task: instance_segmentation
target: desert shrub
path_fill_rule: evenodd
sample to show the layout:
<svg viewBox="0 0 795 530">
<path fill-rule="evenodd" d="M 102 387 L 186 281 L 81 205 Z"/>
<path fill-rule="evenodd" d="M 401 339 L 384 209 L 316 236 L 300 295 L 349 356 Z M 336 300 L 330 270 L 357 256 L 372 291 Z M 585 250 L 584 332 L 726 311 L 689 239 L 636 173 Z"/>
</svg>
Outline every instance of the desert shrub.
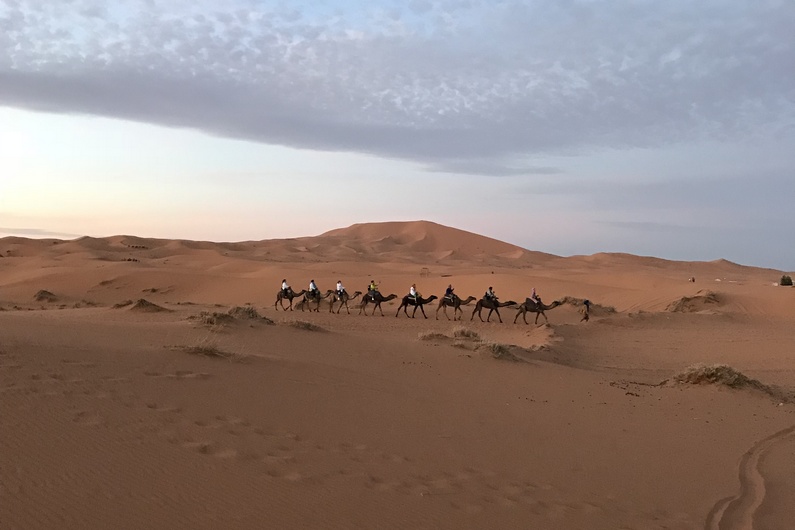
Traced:
<svg viewBox="0 0 795 530">
<path fill-rule="evenodd" d="M 203 344 L 205 345 L 187 346 L 182 349 L 186 353 L 212 358 L 225 359 L 231 359 L 235 357 L 233 353 L 222 351 L 216 345 Z"/>
<path fill-rule="evenodd" d="M 431 331 L 418 332 L 418 340 L 428 341 L 439 340 L 444 340 L 450 338 L 443 334 Z"/>
<path fill-rule="evenodd" d="M 480 336 L 476 331 L 470 329 L 463 326 L 458 326 L 453 329 L 453 338 L 464 339 L 479 340 Z"/>
<path fill-rule="evenodd" d="M 231 308 L 228 312 L 228 314 L 236 318 L 241 319 L 258 319 L 262 318 L 255 308 L 251 306 L 236 306 Z"/>
<path fill-rule="evenodd" d="M 289 326 L 309 331 L 325 331 L 325 329 L 319 326 L 307 321 L 299 320 L 291 320 L 284 322 Z"/>
<path fill-rule="evenodd" d="M 734 388 L 751 387 L 766 391 L 767 387 L 758 381 L 750 378 L 739 372 L 727 365 L 721 364 L 707 365 L 701 364 L 697 364 L 687 368 L 686 370 L 674 376 L 674 380 L 679 383 L 698 384 L 719 384 Z"/>
<path fill-rule="evenodd" d="M 787 275 L 783 275 L 779 283 L 782 286 L 793 286 L 793 281 L 791 277 Z"/>
<path fill-rule="evenodd" d="M 483 342 L 477 348 L 477 350 L 484 350 L 488 353 L 490 353 L 493 358 L 497 359 L 513 361 L 523 361 L 513 353 L 510 346 L 504 344 L 493 342 Z"/>
<path fill-rule="evenodd" d="M 189 317 L 192 320 L 197 320 L 202 324 L 209 326 L 219 326 L 230 323 L 234 320 L 233 316 L 227 313 L 201 311 L 198 315 Z"/>
</svg>

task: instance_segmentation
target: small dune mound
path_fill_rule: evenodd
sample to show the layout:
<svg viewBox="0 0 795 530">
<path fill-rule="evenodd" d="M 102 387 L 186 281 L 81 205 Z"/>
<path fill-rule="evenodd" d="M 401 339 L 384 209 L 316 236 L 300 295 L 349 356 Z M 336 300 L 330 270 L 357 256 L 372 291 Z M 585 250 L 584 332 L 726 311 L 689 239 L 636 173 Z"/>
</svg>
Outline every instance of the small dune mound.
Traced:
<svg viewBox="0 0 795 530">
<path fill-rule="evenodd" d="M 257 311 L 254 307 L 250 306 L 233 306 L 228 312 L 228 314 L 235 318 L 243 320 L 257 320 L 263 318 Z"/>
<path fill-rule="evenodd" d="M 140 299 L 134 303 L 130 309 L 130 311 L 143 312 L 150 313 L 163 312 L 167 312 L 171 310 L 152 303 L 144 299 Z"/>
<path fill-rule="evenodd" d="M 252 306 L 234 306 L 227 313 L 217 312 L 202 311 L 197 315 L 188 317 L 189 320 L 196 320 L 205 325 L 219 327 L 231 324 L 236 320 L 253 320 L 262 321 L 268 324 L 273 324 L 274 322 L 266 317 L 262 316 Z"/>
<path fill-rule="evenodd" d="M 720 304 L 721 300 L 717 294 L 711 291 L 699 291 L 696 295 L 689 297 L 683 297 L 671 303 L 666 309 L 666 311 L 673 312 L 697 312 L 705 310 Z"/>
<path fill-rule="evenodd" d="M 40 302 L 50 302 L 50 303 L 58 301 L 58 297 L 52 293 L 46 290 L 39 290 L 34 297 L 35 301 Z"/>
<path fill-rule="evenodd" d="M 597 313 L 598 314 L 608 314 L 615 313 L 616 309 L 611 306 L 606 306 L 590 301 L 590 310 L 591 314 Z M 560 300 L 562 304 L 569 304 L 575 307 L 584 308 L 584 303 L 586 299 L 569 296 L 565 296 Z"/>
<path fill-rule="evenodd" d="M 733 388 L 753 388 L 764 390 L 769 387 L 756 380 L 751 379 L 727 365 L 719 364 L 709 365 L 697 364 L 689 367 L 682 372 L 674 376 L 674 381 L 678 383 L 697 384 L 718 384 L 727 386 Z"/>
<path fill-rule="evenodd" d="M 792 392 L 787 392 L 777 387 L 767 385 L 757 380 L 748 377 L 727 365 L 719 364 L 710 365 L 696 364 L 675 375 L 673 379 L 674 383 L 704 385 L 708 384 L 725 386 L 735 389 L 750 389 L 762 392 L 782 402 L 792 402 L 795 398 Z"/>
<path fill-rule="evenodd" d="M 113 305 L 112 308 L 117 309 L 129 306 L 133 304 L 133 300 L 125 300 L 123 301 Z"/>
</svg>

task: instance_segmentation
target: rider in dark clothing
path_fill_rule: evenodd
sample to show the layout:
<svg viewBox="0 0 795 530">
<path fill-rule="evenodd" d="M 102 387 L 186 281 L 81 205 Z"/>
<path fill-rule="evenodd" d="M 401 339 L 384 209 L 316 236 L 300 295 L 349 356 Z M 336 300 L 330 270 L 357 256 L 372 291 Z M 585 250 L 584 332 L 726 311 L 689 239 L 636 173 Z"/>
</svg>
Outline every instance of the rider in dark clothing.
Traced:
<svg viewBox="0 0 795 530">
<path fill-rule="evenodd" d="M 450 283 L 447 288 L 445 292 L 445 298 L 452 300 L 454 295 L 454 289 Z"/>
</svg>

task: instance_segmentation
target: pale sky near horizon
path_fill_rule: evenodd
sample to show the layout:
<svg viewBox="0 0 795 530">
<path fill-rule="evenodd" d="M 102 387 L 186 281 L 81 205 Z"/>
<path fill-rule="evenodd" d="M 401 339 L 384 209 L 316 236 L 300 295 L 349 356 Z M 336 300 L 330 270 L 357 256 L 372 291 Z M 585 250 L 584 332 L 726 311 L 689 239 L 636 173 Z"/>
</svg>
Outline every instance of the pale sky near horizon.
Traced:
<svg viewBox="0 0 795 530">
<path fill-rule="evenodd" d="M 669 0 L 435 0 L 385 1 L 145 0 L 97 1 L 0 0 L 0 236 L 63 237 L 116 235 L 234 241 L 314 235 L 354 223 L 426 219 L 557 255 L 621 252 L 681 260 L 727 260 L 794 271 L 795 125 L 795 3 L 790 0 Z"/>
</svg>

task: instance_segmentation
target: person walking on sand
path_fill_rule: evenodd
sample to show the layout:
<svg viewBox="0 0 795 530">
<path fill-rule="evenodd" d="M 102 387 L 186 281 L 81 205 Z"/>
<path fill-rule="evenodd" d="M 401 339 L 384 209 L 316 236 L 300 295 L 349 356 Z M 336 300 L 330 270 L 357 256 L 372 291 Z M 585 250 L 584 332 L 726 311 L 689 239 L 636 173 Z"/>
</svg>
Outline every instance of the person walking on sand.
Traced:
<svg viewBox="0 0 795 530">
<path fill-rule="evenodd" d="M 589 321 L 589 317 L 590 309 L 591 302 L 587 299 L 586 298 L 583 302 L 583 316 L 581 320 L 579 321 L 581 322 L 585 321 L 585 322 Z"/>
</svg>

